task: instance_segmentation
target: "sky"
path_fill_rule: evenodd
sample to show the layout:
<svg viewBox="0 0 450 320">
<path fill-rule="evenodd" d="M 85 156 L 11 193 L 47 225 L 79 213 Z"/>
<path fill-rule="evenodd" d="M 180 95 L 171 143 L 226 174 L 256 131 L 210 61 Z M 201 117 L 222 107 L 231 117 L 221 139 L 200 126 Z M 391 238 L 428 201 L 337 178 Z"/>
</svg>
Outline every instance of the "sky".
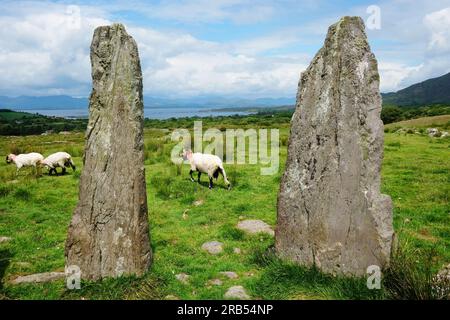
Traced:
<svg viewBox="0 0 450 320">
<path fill-rule="evenodd" d="M 91 90 L 89 47 L 94 29 L 98 26 L 119 22 L 124 24 L 128 33 L 134 37 L 138 45 L 144 80 L 144 94 L 148 96 L 171 98 L 189 98 L 199 96 L 218 96 L 250 98 L 274 97 L 295 97 L 299 78 L 323 43 L 329 26 L 348 14 L 362 17 L 365 22 L 370 45 L 378 60 L 382 92 L 396 91 L 415 83 L 450 72 L 450 1 L 391 0 L 385 1 L 260 0 L 230 0 L 114 1 L 18 1 L 0 0 L 0 95 L 12 96 L 27 95 L 39 96 L 52 95 L 70 95 L 76 97 L 87 97 Z"/>
</svg>

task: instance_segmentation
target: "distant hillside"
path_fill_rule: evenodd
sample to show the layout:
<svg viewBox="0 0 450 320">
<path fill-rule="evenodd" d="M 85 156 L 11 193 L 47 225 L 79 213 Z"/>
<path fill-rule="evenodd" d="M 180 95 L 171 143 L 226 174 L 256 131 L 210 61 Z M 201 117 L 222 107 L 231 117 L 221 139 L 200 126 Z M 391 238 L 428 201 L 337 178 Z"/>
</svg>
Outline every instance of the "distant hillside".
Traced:
<svg viewBox="0 0 450 320">
<path fill-rule="evenodd" d="M 51 132 L 72 131 L 84 131 L 87 125 L 87 119 L 66 119 L 58 117 L 51 117 L 24 112 L 17 112 L 6 109 L 0 109 L 0 135 L 33 135 L 51 131 Z"/>
<path fill-rule="evenodd" d="M 292 104 L 295 104 L 295 97 L 289 98 L 263 98 L 251 99 L 215 96 L 198 96 L 190 98 L 163 98 L 144 96 L 144 103 L 146 108 L 157 107 L 173 107 L 171 108 L 184 107 L 215 108 L 270 107 Z M 38 97 L 32 96 L 26 96 L 12 97 L 0 96 L 0 108 L 9 108 L 17 110 L 27 110 L 31 111 L 34 109 L 59 109 L 88 108 L 88 98 L 76 98 L 63 95 L 58 96 L 42 96 Z"/>
<path fill-rule="evenodd" d="M 450 73 L 449 73 L 440 77 L 427 80 L 423 82 L 408 87 L 397 92 L 382 94 L 383 98 L 383 105 L 395 105 L 403 107 L 415 107 L 436 104 L 450 104 Z"/>
</svg>

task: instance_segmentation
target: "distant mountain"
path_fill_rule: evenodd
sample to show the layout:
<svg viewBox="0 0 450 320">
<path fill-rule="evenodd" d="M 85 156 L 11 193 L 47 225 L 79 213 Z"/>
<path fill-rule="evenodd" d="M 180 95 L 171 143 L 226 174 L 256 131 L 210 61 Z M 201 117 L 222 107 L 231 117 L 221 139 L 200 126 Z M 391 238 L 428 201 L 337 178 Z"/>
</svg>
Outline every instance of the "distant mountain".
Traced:
<svg viewBox="0 0 450 320">
<path fill-rule="evenodd" d="M 436 104 L 450 104 L 450 72 L 448 74 L 421 82 L 422 83 L 415 84 L 399 91 L 390 93 L 382 94 L 384 105 L 395 105 L 403 107 L 415 107 Z"/>
<path fill-rule="evenodd" d="M 174 99 L 145 96 L 144 101 L 146 108 L 157 107 L 170 107 L 174 108 L 179 107 L 215 108 L 256 107 L 268 107 L 295 104 L 295 98 L 265 98 L 251 99 L 235 98 L 216 96 L 200 96 L 189 98 Z M 88 98 L 76 98 L 63 95 L 58 96 L 43 96 L 39 97 L 27 96 L 12 97 L 0 96 L 0 108 L 9 108 L 17 110 L 30 111 L 34 109 L 61 109 L 84 108 L 88 108 Z"/>
</svg>

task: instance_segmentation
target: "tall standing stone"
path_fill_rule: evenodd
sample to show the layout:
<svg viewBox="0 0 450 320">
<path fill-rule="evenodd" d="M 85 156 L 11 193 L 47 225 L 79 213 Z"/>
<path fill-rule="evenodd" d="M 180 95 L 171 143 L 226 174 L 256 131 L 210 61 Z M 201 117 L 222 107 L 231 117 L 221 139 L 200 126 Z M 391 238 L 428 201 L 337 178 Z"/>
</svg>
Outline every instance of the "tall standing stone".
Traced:
<svg viewBox="0 0 450 320">
<path fill-rule="evenodd" d="M 369 265 L 387 266 L 389 260 L 393 235 L 392 220 L 392 205 L 390 197 L 380 194 L 380 172 L 383 154 L 383 124 L 380 119 L 381 103 L 377 62 L 370 49 L 364 29 L 364 24 L 360 17 L 345 17 L 329 28 L 324 45 L 316 55 L 307 70 L 301 75 L 295 112 L 292 118 L 287 161 L 278 198 L 278 212 L 276 234 L 276 250 L 279 256 L 307 266 L 315 265 L 324 272 L 349 275 L 364 275 Z"/>
<path fill-rule="evenodd" d="M 95 30 L 91 46 L 91 57 L 93 88 L 90 98 L 89 121 L 87 129 L 83 171 L 80 178 L 79 201 L 72 218 L 66 243 L 66 265 L 77 265 L 81 270 L 81 278 L 93 280 L 130 274 L 140 275 L 149 269 L 152 257 L 149 239 L 149 232 L 145 175 L 144 168 L 143 115 L 142 76 L 137 44 L 120 23 L 110 26 L 102 26 Z"/>
</svg>

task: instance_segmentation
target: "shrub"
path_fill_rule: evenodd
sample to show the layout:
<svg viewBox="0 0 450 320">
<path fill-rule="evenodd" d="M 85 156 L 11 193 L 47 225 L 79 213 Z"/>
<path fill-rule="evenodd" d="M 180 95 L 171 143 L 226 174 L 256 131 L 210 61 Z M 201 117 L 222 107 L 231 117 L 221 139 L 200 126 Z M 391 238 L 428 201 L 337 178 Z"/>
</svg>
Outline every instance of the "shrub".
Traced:
<svg viewBox="0 0 450 320">
<path fill-rule="evenodd" d="M 438 277 L 433 270 L 433 266 L 436 256 L 436 252 L 434 248 L 430 249 L 424 249 L 422 252 L 417 249 L 411 249 L 407 243 L 404 243 L 394 250 L 389 268 L 384 273 L 383 285 L 388 294 L 392 299 L 411 300 L 425 300 L 448 299 L 450 296 L 450 282 L 448 278 L 442 277 Z"/>
</svg>

